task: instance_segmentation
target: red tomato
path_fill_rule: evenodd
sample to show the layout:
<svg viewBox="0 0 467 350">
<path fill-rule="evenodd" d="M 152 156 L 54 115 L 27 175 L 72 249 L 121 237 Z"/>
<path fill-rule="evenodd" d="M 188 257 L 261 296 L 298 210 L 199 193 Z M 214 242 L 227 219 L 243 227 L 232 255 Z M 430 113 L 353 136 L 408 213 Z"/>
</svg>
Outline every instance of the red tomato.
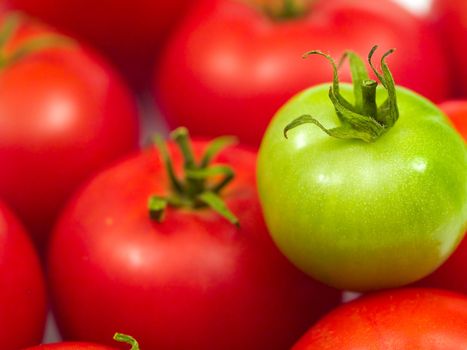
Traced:
<svg viewBox="0 0 467 350">
<path fill-rule="evenodd" d="M 467 2 L 464 0 L 434 0 L 432 11 L 432 20 L 435 28 L 440 35 L 444 46 L 443 48 L 449 58 L 449 65 L 452 69 L 451 73 L 455 97 L 463 96 L 467 96 L 467 67 L 465 63 L 465 57 L 467 53 Z"/>
<path fill-rule="evenodd" d="M 15 350 L 41 342 L 45 322 L 46 312 L 45 287 L 39 261 L 31 243 L 25 233 L 23 228 L 4 205 L 0 202 L 0 325 L 0 341 L 2 349 Z"/>
<path fill-rule="evenodd" d="M 418 286 L 423 286 L 447 289 L 467 294 L 467 278 L 459 277 L 464 275 L 467 271 L 467 236 L 464 236 L 464 238 L 453 254 L 451 256 L 443 265 L 430 275 L 417 283 Z M 467 140 L 467 100 L 463 101 L 451 101 L 441 104 L 440 107 L 449 117 L 458 131 L 462 134 L 465 140 Z"/>
<path fill-rule="evenodd" d="M 169 30 L 183 14 L 188 6 L 194 0 L 171 0 L 167 1 L 151 0 L 134 0 L 130 1 L 100 0 L 4 0 L 7 7 L 22 10 L 78 37 L 87 41 L 107 54 L 127 75 L 133 81 L 148 80 L 148 74 L 151 70 L 153 62 L 164 38 Z"/>
<path fill-rule="evenodd" d="M 400 289 L 367 296 L 339 307 L 326 316 L 307 332 L 291 350 L 323 350 L 328 349 L 351 350 L 394 350 L 412 350 L 416 349 L 431 350 L 454 350 L 467 349 L 467 297 L 440 290 L 420 289 Z"/>
<path fill-rule="evenodd" d="M 209 208 L 201 208 L 197 210 L 168 208 L 164 223 L 157 223 L 149 219 L 147 204 L 150 195 L 167 193 L 170 187 L 164 168 L 157 152 L 147 151 L 115 166 L 95 177 L 71 203 L 61 219 L 51 242 L 49 269 L 52 293 L 59 328 L 66 339 L 82 339 L 107 342 L 115 329 L 124 330 L 139 340 L 142 349 L 203 350 L 256 349 L 286 349 L 321 314 L 339 302 L 340 293 L 313 281 L 297 270 L 279 253 L 269 236 L 262 218 L 255 185 L 255 170 L 256 154 L 245 149 L 232 147 L 218 157 L 218 162 L 230 165 L 237 175 L 222 194 L 229 209 L 239 217 L 240 229 Z M 176 172 L 180 173 L 183 160 L 173 147 L 169 150 L 173 157 Z M 193 146 L 197 155 L 207 146 L 205 142 L 195 142 Z"/>
<path fill-rule="evenodd" d="M 25 349 L 23 350 L 117 350 L 113 346 L 112 348 L 102 345 L 94 344 L 90 343 L 76 342 L 61 342 L 63 343 L 46 344 L 38 345 L 38 346 Z M 120 333 L 116 333 L 113 339 L 120 342 L 128 344 L 123 348 L 128 350 L 130 345 L 132 350 L 140 350 L 138 342 L 130 336 Z"/>
<path fill-rule="evenodd" d="M 24 349 L 25 350 L 116 350 L 116 348 L 100 345 L 87 343 L 71 342 L 63 342 L 65 343 L 48 344 L 40 345 L 35 347 Z"/>
<path fill-rule="evenodd" d="M 399 53 L 390 58 L 391 69 L 399 84 L 409 87 L 435 100 L 440 100 L 447 95 L 447 67 L 442 53 L 431 32 L 419 20 L 389 0 L 372 1 L 362 0 L 319 0 L 314 2 L 308 14 L 301 18 L 288 20 L 273 20 L 257 9 L 240 1 L 230 0 L 208 0 L 199 5 L 186 20 L 173 37 L 162 59 L 155 78 L 156 98 L 171 126 L 183 125 L 188 127 L 193 134 L 206 135 L 235 134 L 243 141 L 257 146 L 269 121 L 278 108 L 297 92 L 311 85 L 328 81 L 332 73 L 325 60 L 302 60 L 302 54 L 311 49 L 319 49 L 337 57 L 349 48 L 365 56 L 375 43 L 386 49 L 396 47 Z M 343 76 L 344 80 L 351 79 L 347 70 Z"/>
<path fill-rule="evenodd" d="M 55 217 L 72 191 L 86 178 L 101 167 L 137 147 L 138 139 L 138 123 L 136 109 L 129 92 L 112 70 L 95 55 L 72 41 L 53 48 L 41 49 L 2 69 L 0 80 L 0 196 L 19 214 L 37 243 L 44 245 Z M 58 34 L 36 23 L 28 22 L 23 24 L 7 43 L 7 51 L 12 52 L 27 40 Z"/>
<path fill-rule="evenodd" d="M 467 142 L 467 100 L 460 100 L 456 101 L 450 101 L 443 103 L 439 106 L 448 116 L 454 125 L 455 127 L 464 138 Z"/>
</svg>

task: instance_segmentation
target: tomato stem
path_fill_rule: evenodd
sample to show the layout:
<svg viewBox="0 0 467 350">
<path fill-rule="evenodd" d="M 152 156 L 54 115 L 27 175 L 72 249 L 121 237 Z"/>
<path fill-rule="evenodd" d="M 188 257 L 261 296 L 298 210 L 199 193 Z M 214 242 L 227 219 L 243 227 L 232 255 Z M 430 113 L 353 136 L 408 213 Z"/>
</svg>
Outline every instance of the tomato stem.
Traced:
<svg viewBox="0 0 467 350">
<path fill-rule="evenodd" d="M 388 51 L 381 57 L 381 74 L 373 65 L 372 58 L 378 46 L 374 46 L 368 56 L 369 65 L 387 92 L 388 98 L 378 107 L 376 101 L 377 82 L 370 79 L 364 63 L 356 54 L 350 51 L 345 53 L 337 66 L 332 57 L 319 51 L 310 51 L 303 56 L 318 55 L 325 57 L 331 64 L 333 68 L 333 81 L 329 91 L 329 97 L 334 106 L 337 115 L 342 125 L 331 129 L 324 127 L 320 122 L 310 115 L 303 115 L 295 119 L 284 128 L 284 135 L 287 139 L 288 131 L 302 124 L 311 123 L 319 127 L 330 136 L 342 139 L 358 139 L 368 142 L 374 142 L 387 132 L 398 120 L 399 114 L 394 80 L 386 62 L 386 57 L 393 53 L 394 49 Z M 354 95 L 354 104 L 352 104 L 341 95 L 339 89 L 338 70 L 347 57 L 350 62 Z"/>
<path fill-rule="evenodd" d="M 194 209 L 205 207 L 209 207 L 218 213 L 234 225 L 238 226 L 239 222 L 235 215 L 231 212 L 225 204 L 220 196 L 220 192 L 234 179 L 234 172 L 230 167 L 223 165 L 210 165 L 215 156 L 226 147 L 235 142 L 235 138 L 229 137 L 221 137 L 214 140 L 209 144 L 198 165 L 196 161 L 187 129 L 182 127 L 175 130 L 170 134 L 171 138 L 179 148 L 182 154 L 184 161 L 184 179 L 180 180 L 175 174 L 174 167 L 165 143 L 160 136 L 156 136 L 156 144 L 166 169 L 172 192 L 170 196 L 151 196 L 148 200 L 148 206 L 150 218 L 158 222 L 162 222 L 165 216 L 165 212 L 168 206 L 175 207 L 188 207 Z M 214 177 L 218 181 L 213 181 Z"/>
<path fill-rule="evenodd" d="M 114 334 L 113 339 L 119 342 L 127 343 L 127 344 L 131 345 L 131 349 L 129 350 L 140 350 L 140 348 L 138 342 L 132 337 L 128 335 L 120 333 L 119 334 L 118 332 Z"/>
</svg>

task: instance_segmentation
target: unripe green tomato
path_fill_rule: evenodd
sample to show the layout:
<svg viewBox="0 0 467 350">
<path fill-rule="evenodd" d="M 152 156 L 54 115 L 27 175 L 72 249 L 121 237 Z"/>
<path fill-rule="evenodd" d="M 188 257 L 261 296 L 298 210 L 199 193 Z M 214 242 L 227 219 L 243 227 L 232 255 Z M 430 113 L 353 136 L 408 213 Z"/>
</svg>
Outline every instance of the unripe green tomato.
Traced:
<svg viewBox="0 0 467 350">
<path fill-rule="evenodd" d="M 344 140 L 331 137 L 314 125 L 302 125 L 288 132 L 288 140 L 284 136 L 284 127 L 303 114 L 310 114 L 328 128 L 340 125 L 335 110 L 328 97 L 329 84 L 311 88 L 297 95 L 278 111 L 268 128 L 261 145 L 258 162 L 258 185 L 264 215 L 272 237 L 283 253 L 297 266 L 311 276 L 331 286 L 346 290 L 364 291 L 401 286 L 422 278 L 433 271 L 447 259 L 460 241 L 467 227 L 467 157 L 466 144 L 437 107 L 419 95 L 400 87 L 396 87 L 399 110 L 399 118 L 393 127 L 376 140 L 368 143 L 361 140 Z M 341 94 L 351 102 L 353 88 L 348 84 L 341 84 Z M 378 106 L 388 94 L 378 87 L 377 94 Z"/>
</svg>

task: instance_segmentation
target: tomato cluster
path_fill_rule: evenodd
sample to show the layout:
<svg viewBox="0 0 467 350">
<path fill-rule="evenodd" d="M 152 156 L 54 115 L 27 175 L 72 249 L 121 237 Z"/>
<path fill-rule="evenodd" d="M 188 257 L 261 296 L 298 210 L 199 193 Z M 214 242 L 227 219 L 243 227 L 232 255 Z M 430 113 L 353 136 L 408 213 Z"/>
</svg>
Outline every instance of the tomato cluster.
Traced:
<svg viewBox="0 0 467 350">
<path fill-rule="evenodd" d="M 0 1 L 0 302 L 0 335 L 3 350 L 105 350 L 120 349 L 189 350 L 462 349 L 467 347 L 467 237 L 467 74 L 462 60 L 467 40 L 467 8 L 461 0 L 435 0 L 427 16 L 414 15 L 391 0 L 189 0 L 158 1 L 6 0 Z M 57 335 L 44 338 L 44 329 L 51 316 L 57 321 Z M 365 293 L 356 300 L 343 304 L 345 291 Z"/>
</svg>

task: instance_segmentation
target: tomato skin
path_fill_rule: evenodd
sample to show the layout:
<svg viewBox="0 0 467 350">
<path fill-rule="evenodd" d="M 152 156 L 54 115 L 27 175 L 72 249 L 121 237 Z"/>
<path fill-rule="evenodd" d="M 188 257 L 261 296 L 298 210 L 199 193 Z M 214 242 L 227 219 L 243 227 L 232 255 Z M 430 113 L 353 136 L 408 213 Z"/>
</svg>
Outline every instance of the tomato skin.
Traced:
<svg viewBox="0 0 467 350">
<path fill-rule="evenodd" d="M 305 331 L 310 323 L 339 302 L 340 293 L 315 282 L 294 268 L 278 251 L 270 239 L 262 219 L 256 192 L 254 172 L 256 156 L 253 152 L 240 148 L 229 148 L 219 156 L 218 161 L 233 167 L 237 178 L 225 189 L 224 196 L 227 206 L 239 217 L 240 230 L 209 209 L 196 211 L 168 209 L 164 222 L 160 224 L 150 221 L 146 204 L 150 195 L 166 193 L 168 188 L 167 178 L 157 152 L 150 150 L 135 156 L 98 175 L 71 203 L 60 221 L 51 243 L 49 259 L 50 280 L 57 321 L 65 339 L 83 339 L 107 343 L 116 329 L 122 330 L 138 339 L 142 349 L 283 349 L 291 346 L 297 337 Z M 171 148 L 176 169 L 180 170 L 182 158 Z M 197 154 L 207 144 L 195 141 L 194 147 Z M 80 288 L 84 285 L 93 285 L 92 289 Z"/>
<path fill-rule="evenodd" d="M 420 289 L 400 289 L 366 296 L 341 306 L 330 313 L 313 326 L 291 350 L 321 350 L 330 349 L 353 350 L 390 350 L 394 349 L 403 350 L 423 349 L 428 350 L 458 350 L 467 348 L 467 336 L 466 332 L 467 316 L 467 297 L 442 290 Z"/>
<path fill-rule="evenodd" d="M 446 262 L 442 265 L 434 272 L 417 283 L 415 285 L 420 286 L 447 289 L 462 293 L 467 294 L 467 279 L 460 277 L 465 273 L 467 265 L 467 236 L 464 236 L 464 238 L 460 244 Z M 460 101 L 450 101 L 443 103 L 439 106 L 448 116 L 456 128 L 461 134 L 466 141 L 467 139 L 467 101 Z"/>
<path fill-rule="evenodd" d="M 0 278 L 1 282 L 0 295 L 0 325 L 1 345 L 2 349 L 16 350 L 39 343 L 41 341 L 46 319 L 46 306 L 45 285 L 37 255 L 22 226 L 4 204 L 0 202 Z"/>
<path fill-rule="evenodd" d="M 62 342 L 64 343 L 49 344 L 45 344 L 25 349 L 23 350 L 116 350 L 116 348 L 100 345 L 88 343 L 70 342 Z M 126 348 L 129 348 L 128 344 Z"/>
<path fill-rule="evenodd" d="M 165 1 L 143 0 L 121 1 L 107 0 L 93 1 L 71 0 L 64 1 L 58 0 L 5 0 L 5 7 L 12 9 L 21 10 L 79 38 L 99 49 L 115 62 L 133 83 L 140 85 L 144 83 L 148 84 L 148 74 L 151 70 L 154 61 L 168 32 L 183 15 L 193 0 L 175 0 Z"/>
<path fill-rule="evenodd" d="M 235 134 L 245 143 L 258 146 L 269 121 L 279 107 L 297 92 L 309 86 L 328 81 L 331 73 L 326 63 L 319 60 L 302 60 L 302 53 L 312 49 L 319 49 L 337 57 L 349 48 L 365 56 L 376 42 L 385 49 L 397 47 L 399 55 L 389 58 L 394 75 L 401 77 L 399 83 L 412 88 L 437 101 L 446 97 L 448 88 L 447 70 L 444 57 L 434 36 L 414 17 L 390 1 L 337 0 L 329 1 L 316 1 L 310 14 L 301 19 L 286 21 L 273 21 L 254 8 L 239 1 L 225 0 L 203 1 L 196 7 L 171 38 L 154 78 L 155 97 L 171 127 L 186 125 L 194 135 L 212 135 Z M 349 71 L 343 71 L 343 78 L 349 81 Z"/>
<path fill-rule="evenodd" d="M 443 48 L 449 58 L 449 66 L 451 69 L 451 80 L 453 87 L 454 97 L 463 97 L 467 96 L 467 68 L 465 64 L 465 57 L 467 53 L 467 28 L 465 24 L 467 21 L 467 3 L 462 0 L 434 0 L 432 5 L 431 18 L 432 23 L 436 31 L 439 35 L 444 46 Z"/>
<path fill-rule="evenodd" d="M 447 114 L 450 119 L 455 127 L 463 137 L 467 141 L 467 100 L 454 100 L 452 101 L 448 101 L 443 103 L 438 106 L 443 112 Z"/>
<path fill-rule="evenodd" d="M 267 130 L 260 149 L 258 163 L 258 187 L 265 220 L 276 243 L 285 255 L 304 271 L 322 282 L 343 289 L 364 291 L 405 285 L 429 274 L 445 261 L 461 240 L 467 224 L 467 155 L 465 144 L 436 106 L 410 91 L 399 87 L 397 91 L 400 117 L 394 127 L 373 143 L 365 143 L 361 141 L 333 139 L 314 126 L 305 125 L 290 131 L 288 140 L 283 137 L 284 127 L 300 115 L 311 114 L 327 126 L 339 125 L 335 111 L 328 97 L 328 84 L 306 90 L 296 96 L 279 110 Z M 346 84 L 341 87 L 351 101 L 351 86 Z M 385 93 L 380 90 L 378 97 L 381 104 Z"/>
<path fill-rule="evenodd" d="M 71 42 L 56 48 L 46 49 L 30 55 L 3 70 L 0 75 L 0 166 L 0 195 L 19 215 L 38 244 L 44 246 L 56 216 L 68 197 L 80 183 L 100 168 L 124 154 L 138 148 L 138 120 L 135 105 L 129 92 L 117 75 L 98 57 L 75 43 Z M 26 22 L 8 45 L 10 51 L 28 38 L 44 36 L 57 33 L 35 22 Z"/>
</svg>

